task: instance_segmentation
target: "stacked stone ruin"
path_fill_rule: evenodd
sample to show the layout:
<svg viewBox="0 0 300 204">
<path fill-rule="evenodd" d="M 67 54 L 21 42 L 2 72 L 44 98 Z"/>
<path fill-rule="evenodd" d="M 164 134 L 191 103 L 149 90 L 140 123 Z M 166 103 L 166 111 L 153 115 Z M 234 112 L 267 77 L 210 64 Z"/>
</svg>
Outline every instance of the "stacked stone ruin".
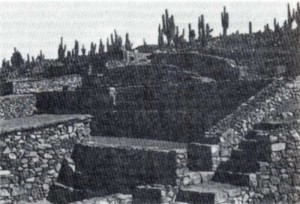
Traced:
<svg viewBox="0 0 300 204">
<path fill-rule="evenodd" d="M 58 175 L 63 158 L 68 157 L 71 153 L 74 143 L 89 139 L 90 131 L 89 124 L 92 117 L 88 115 L 36 115 L 36 96 L 27 89 L 26 86 L 17 86 L 18 82 L 0 85 L 7 88 L 1 90 L 0 97 L 0 203 L 17 203 L 23 200 L 30 202 L 43 199 L 47 196 L 50 187 Z M 71 79 L 71 86 L 74 84 Z M 26 82 L 20 82 L 25 84 Z"/>
<path fill-rule="evenodd" d="M 188 144 L 157 141 L 152 145 L 145 145 L 137 139 L 125 139 L 98 137 L 90 137 L 90 124 L 92 117 L 88 115 L 49 115 L 42 114 L 36 115 L 36 93 L 26 93 L 21 95 L 5 91 L 0 98 L 1 104 L 0 139 L 1 143 L 0 200 L 4 203 L 11 203 L 23 200 L 31 202 L 47 198 L 51 203 L 112 203 L 217 203 L 299 203 L 300 172 L 298 162 L 300 158 L 299 152 L 300 138 L 297 118 L 291 116 L 290 120 L 276 120 L 271 116 L 277 112 L 289 102 L 294 100 L 298 102 L 300 98 L 300 77 L 292 80 L 277 79 L 245 102 L 210 129 L 200 141 Z"/>
</svg>

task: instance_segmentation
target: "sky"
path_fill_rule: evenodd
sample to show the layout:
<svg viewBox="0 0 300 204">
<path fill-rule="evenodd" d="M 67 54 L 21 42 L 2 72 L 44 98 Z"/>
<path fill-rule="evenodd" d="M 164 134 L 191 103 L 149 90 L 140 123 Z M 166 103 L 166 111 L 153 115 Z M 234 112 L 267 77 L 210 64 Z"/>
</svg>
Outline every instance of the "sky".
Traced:
<svg viewBox="0 0 300 204">
<path fill-rule="evenodd" d="M 36 57 L 41 49 L 47 58 L 57 58 L 57 50 L 61 35 L 63 37 L 68 49 L 73 49 L 75 38 L 80 42 L 80 48 L 83 43 L 88 50 L 91 42 L 99 44 L 100 37 L 106 44 L 106 38 L 116 29 L 119 34 L 125 38 L 125 34 L 129 32 L 129 37 L 135 47 L 142 44 L 144 38 L 148 44 L 157 44 L 158 24 L 162 22 L 161 17 L 167 7 L 169 14 L 173 14 L 175 19 L 175 24 L 179 26 L 179 30 L 185 29 L 185 36 L 187 39 L 188 33 L 188 23 L 191 23 L 193 28 L 197 31 L 197 26 L 198 16 L 204 14 L 205 20 L 214 30 L 212 34 L 215 36 L 222 32 L 221 19 L 220 15 L 225 5 L 229 14 L 229 26 L 228 33 L 232 33 L 238 30 L 241 33 L 248 32 L 248 23 L 252 20 L 253 31 L 263 30 L 264 24 L 269 23 L 272 29 L 274 16 L 282 24 L 287 15 L 287 3 L 290 2 L 292 8 L 296 8 L 296 1 L 286 0 L 288 1 L 261 1 L 216 1 L 186 0 L 182 1 L 160 0 L 156 0 L 88 1 L 0 1 L 0 59 L 5 58 L 9 60 L 15 46 L 25 58 L 28 53 Z"/>
</svg>

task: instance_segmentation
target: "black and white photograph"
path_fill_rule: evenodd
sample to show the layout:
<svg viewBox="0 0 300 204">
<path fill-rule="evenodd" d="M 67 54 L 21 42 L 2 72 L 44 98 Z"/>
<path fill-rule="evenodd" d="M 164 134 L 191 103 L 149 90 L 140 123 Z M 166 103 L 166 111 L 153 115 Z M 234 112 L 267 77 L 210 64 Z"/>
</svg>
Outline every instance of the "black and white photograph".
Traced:
<svg viewBox="0 0 300 204">
<path fill-rule="evenodd" d="M 300 204 L 300 1 L 294 0 L 136 0 L 101 0 L 97 1 L 71 0 L 22 0 L 16 1 L 0 0 L 0 105 L 0 204 Z"/>
</svg>

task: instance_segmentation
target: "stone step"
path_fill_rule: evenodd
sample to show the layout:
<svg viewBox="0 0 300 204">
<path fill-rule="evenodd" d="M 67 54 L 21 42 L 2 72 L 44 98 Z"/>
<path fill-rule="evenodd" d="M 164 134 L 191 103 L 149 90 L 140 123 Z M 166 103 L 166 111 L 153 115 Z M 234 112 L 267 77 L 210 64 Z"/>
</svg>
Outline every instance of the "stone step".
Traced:
<svg viewBox="0 0 300 204">
<path fill-rule="evenodd" d="M 267 141 L 261 141 L 246 139 L 242 139 L 239 145 L 239 149 L 244 150 L 251 150 L 260 151 L 265 150 L 265 151 L 270 149 L 270 143 Z"/>
<path fill-rule="evenodd" d="M 252 179 L 251 179 L 254 174 L 245 173 L 241 173 L 225 171 L 216 171 L 214 177 L 213 176 L 213 181 L 223 183 L 225 183 L 238 186 L 250 186 L 252 183 Z"/>
<path fill-rule="evenodd" d="M 232 150 L 231 155 L 231 159 L 236 160 L 254 161 L 258 161 L 265 162 L 271 161 L 271 157 L 270 152 L 266 149 L 262 149 L 259 151 L 258 151 L 255 149 L 246 149 L 248 150 L 234 149 L 236 150 Z"/>
<path fill-rule="evenodd" d="M 192 204 L 202 204 L 206 203 L 210 204 L 210 203 L 214 204 L 225 203 L 237 203 L 233 201 L 240 201 L 239 203 L 241 203 L 241 196 L 242 191 L 240 187 L 234 186 L 229 184 L 225 184 L 213 182 L 208 182 L 208 183 L 197 185 L 193 185 L 186 188 L 181 188 L 178 194 L 177 193 L 176 201 L 181 201 L 186 202 Z M 247 202 L 246 200 L 243 201 Z"/>
<path fill-rule="evenodd" d="M 249 133 L 245 135 L 245 139 L 250 140 L 254 140 L 268 142 L 269 140 L 268 134 L 263 131 L 259 130 L 252 130 L 254 131 L 249 131 Z"/>
<path fill-rule="evenodd" d="M 88 198 L 88 196 L 86 192 L 82 190 L 79 190 L 68 187 L 59 183 L 54 183 L 50 188 L 47 199 L 48 200 L 53 203 L 62 204 L 68 203 L 76 201 L 80 201 L 84 199 Z"/>
<path fill-rule="evenodd" d="M 244 160 L 236 160 L 231 159 L 231 160 L 223 162 L 221 162 L 219 166 L 217 171 L 221 170 L 222 171 L 238 172 L 245 173 L 253 173 L 259 170 L 260 166 L 258 162 L 254 161 Z"/>
<path fill-rule="evenodd" d="M 260 130 L 269 130 L 276 129 L 282 127 L 284 127 L 286 124 L 283 122 L 269 121 L 267 122 L 262 122 L 253 126 L 253 129 Z"/>
<path fill-rule="evenodd" d="M 186 202 L 190 204 L 197 204 L 201 203 L 210 204 L 215 204 L 215 195 L 214 193 L 206 192 L 200 192 L 188 190 L 180 190 L 178 194 L 177 193 L 176 201 L 182 202 Z"/>
<path fill-rule="evenodd" d="M 24 94 L 22 95 L 14 95 L 0 96 L 0 120 L 7 120 L 15 118 L 25 117 L 33 115 L 33 114 L 36 109 L 36 98 L 34 95 L 30 94 Z"/>
<path fill-rule="evenodd" d="M 141 203 L 145 204 L 149 204 L 158 203 L 156 204 L 163 203 L 173 203 L 173 202 L 178 191 L 178 187 L 167 186 L 155 184 L 152 185 L 138 186 L 134 189 L 132 196 L 133 196 L 132 204 L 141 204 Z"/>
</svg>

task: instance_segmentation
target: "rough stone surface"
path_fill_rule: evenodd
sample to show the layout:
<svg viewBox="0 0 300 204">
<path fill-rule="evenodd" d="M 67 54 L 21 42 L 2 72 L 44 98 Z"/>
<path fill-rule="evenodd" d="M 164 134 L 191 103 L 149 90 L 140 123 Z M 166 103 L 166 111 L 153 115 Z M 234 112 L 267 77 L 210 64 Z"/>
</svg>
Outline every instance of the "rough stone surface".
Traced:
<svg viewBox="0 0 300 204">
<path fill-rule="evenodd" d="M 0 96 L 0 121 L 3 120 L 8 120 L 8 119 L 24 117 L 33 115 L 33 113 L 35 109 L 36 101 L 36 97 L 33 95 L 27 94 L 23 94 L 25 95 L 16 95 Z"/>
<path fill-rule="evenodd" d="M 37 80 L 39 81 L 33 80 L 13 81 L 13 91 L 15 94 L 36 93 L 44 92 L 61 91 L 65 90 L 72 91 L 73 91 L 82 86 L 82 79 L 80 75 L 65 75 L 67 76 L 56 77 L 56 78 Z"/>
<path fill-rule="evenodd" d="M 0 188 L 3 192 L 3 197 L 11 202 L 16 202 L 21 200 L 25 200 L 29 202 L 42 199 L 46 197 L 49 191 L 50 186 L 56 179 L 61 166 L 60 164 L 65 157 L 70 157 L 73 148 L 75 143 L 82 142 L 89 138 L 90 128 L 90 117 L 69 121 L 67 120 L 59 122 L 54 120 L 53 124 L 48 123 L 46 126 L 39 126 L 33 130 L 30 126 L 21 130 L 5 132 L 0 134 L 0 140 L 4 151 L 0 152 L 1 175 L 0 178 L 1 183 Z M 4 180 L 3 176 L 9 177 Z M 5 182 L 5 186 L 1 185 Z M 67 131 L 72 129 L 72 132 Z"/>
</svg>

